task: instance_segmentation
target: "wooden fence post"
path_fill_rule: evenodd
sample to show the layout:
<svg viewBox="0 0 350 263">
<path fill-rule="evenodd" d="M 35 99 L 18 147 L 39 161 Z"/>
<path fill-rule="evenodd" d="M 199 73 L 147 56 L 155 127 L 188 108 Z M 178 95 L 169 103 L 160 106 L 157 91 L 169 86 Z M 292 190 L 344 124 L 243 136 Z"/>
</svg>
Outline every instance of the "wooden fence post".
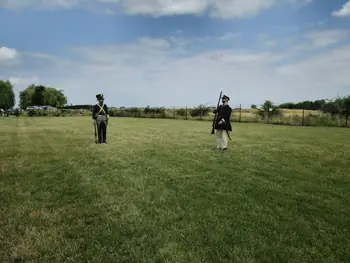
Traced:
<svg viewBox="0 0 350 263">
<path fill-rule="evenodd" d="M 302 126 L 304 126 L 304 125 L 305 111 L 303 107 L 302 116 Z"/>
<path fill-rule="evenodd" d="M 241 122 L 241 116 L 242 110 L 241 105 L 240 103 L 240 107 L 239 118 L 239 122 Z"/>
</svg>

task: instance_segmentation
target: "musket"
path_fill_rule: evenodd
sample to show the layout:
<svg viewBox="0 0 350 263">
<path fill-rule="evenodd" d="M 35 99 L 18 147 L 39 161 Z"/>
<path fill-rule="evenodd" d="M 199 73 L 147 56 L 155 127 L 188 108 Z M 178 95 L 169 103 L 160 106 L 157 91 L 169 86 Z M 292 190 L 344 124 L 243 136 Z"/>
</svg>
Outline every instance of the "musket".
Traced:
<svg viewBox="0 0 350 263">
<path fill-rule="evenodd" d="M 218 114 L 220 102 L 222 94 L 222 92 L 221 90 L 219 97 L 218 103 L 217 104 L 216 113 L 215 113 L 212 125 L 212 129 L 211 134 L 215 134 L 215 126 Z"/>
<path fill-rule="evenodd" d="M 94 122 L 94 130 L 95 140 L 95 144 L 97 144 L 97 123 L 95 119 Z"/>
</svg>

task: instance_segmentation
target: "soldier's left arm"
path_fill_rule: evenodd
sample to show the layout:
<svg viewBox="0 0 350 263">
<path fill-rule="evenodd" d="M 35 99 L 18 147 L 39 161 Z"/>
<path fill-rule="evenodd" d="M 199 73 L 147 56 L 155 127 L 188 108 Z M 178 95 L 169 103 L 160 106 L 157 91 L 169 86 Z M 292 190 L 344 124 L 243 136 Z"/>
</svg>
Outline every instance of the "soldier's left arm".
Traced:
<svg viewBox="0 0 350 263">
<path fill-rule="evenodd" d="M 106 114 L 106 115 L 109 119 L 109 114 L 108 107 L 105 103 L 104 108 L 104 110 Z"/>
</svg>

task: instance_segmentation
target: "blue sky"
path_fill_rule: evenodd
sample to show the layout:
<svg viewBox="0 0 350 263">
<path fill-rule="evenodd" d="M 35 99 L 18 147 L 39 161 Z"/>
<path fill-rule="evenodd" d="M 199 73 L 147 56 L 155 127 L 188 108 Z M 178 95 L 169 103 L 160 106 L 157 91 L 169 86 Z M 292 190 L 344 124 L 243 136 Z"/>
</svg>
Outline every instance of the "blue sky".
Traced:
<svg viewBox="0 0 350 263">
<path fill-rule="evenodd" d="M 333 98 L 338 95 L 350 95 L 350 1 L 344 0 L 190 0 L 179 0 L 174 4 L 167 0 L 26 0 L 0 0 L 0 79 L 8 79 L 14 84 L 16 92 L 24 89 L 30 84 L 43 84 L 64 90 L 69 102 L 75 104 L 95 103 L 95 94 L 104 93 L 106 102 L 109 106 L 192 106 L 202 104 L 215 104 L 220 90 L 231 97 L 230 104 L 235 107 L 242 105 L 249 108 L 251 104 L 262 104 L 267 98 L 277 104 L 288 101 L 312 100 L 322 98 Z"/>
</svg>

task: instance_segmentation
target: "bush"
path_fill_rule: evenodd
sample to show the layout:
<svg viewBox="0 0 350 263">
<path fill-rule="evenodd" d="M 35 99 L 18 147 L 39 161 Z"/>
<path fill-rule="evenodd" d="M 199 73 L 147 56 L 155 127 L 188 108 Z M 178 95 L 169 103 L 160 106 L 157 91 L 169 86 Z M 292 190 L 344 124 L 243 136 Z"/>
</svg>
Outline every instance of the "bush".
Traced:
<svg viewBox="0 0 350 263">
<path fill-rule="evenodd" d="M 190 115 L 193 117 L 201 117 L 201 118 L 208 115 L 209 111 L 210 113 L 210 108 L 205 105 L 202 104 L 190 110 Z"/>
<path fill-rule="evenodd" d="M 176 109 L 176 115 L 185 117 L 187 113 L 187 109 L 183 108 L 179 108 L 181 109 Z"/>
<path fill-rule="evenodd" d="M 28 111 L 27 112 L 27 116 L 30 117 L 37 116 L 36 111 L 34 110 L 30 110 Z"/>
</svg>

